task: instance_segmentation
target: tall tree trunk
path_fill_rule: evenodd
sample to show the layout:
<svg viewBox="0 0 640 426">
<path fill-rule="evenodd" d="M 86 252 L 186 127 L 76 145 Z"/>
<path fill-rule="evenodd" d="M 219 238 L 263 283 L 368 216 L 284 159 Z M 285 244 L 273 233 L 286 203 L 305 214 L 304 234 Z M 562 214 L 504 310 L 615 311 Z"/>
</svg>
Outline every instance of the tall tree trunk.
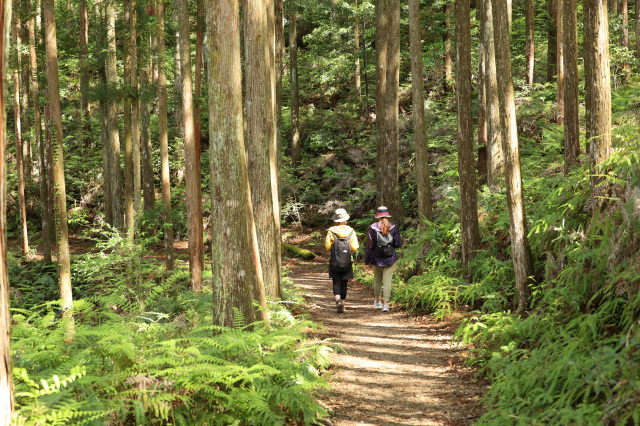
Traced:
<svg viewBox="0 0 640 426">
<path fill-rule="evenodd" d="M 584 94 L 585 104 L 585 147 L 587 156 L 589 156 L 592 124 L 590 124 L 592 107 L 591 98 L 591 94 L 592 90 L 587 90 L 586 83 L 592 81 L 591 72 L 592 68 L 591 61 L 591 49 L 583 48 L 584 73 L 585 77 L 585 90 Z M 588 46 L 590 43 L 592 29 L 586 25 L 584 25 L 583 32 L 583 46 Z M 590 6 L 591 8 L 591 2 L 587 1 L 583 3 L 583 25 L 587 22 Z"/>
<path fill-rule="evenodd" d="M 465 265 L 476 255 L 476 251 L 480 248 L 480 238 L 478 221 L 475 167 L 473 149 L 473 119 L 471 107 L 471 45 L 470 22 L 470 7 L 469 0 L 455 0 L 456 48 L 457 55 L 456 68 L 457 129 L 458 149 L 458 168 L 460 180 L 462 252 L 462 261 Z"/>
<path fill-rule="evenodd" d="M 272 174 L 272 162 L 271 150 L 275 148 L 274 141 L 275 135 L 274 100 L 275 69 L 270 51 L 269 34 L 269 8 L 273 9 L 273 2 L 269 0 L 247 0 L 244 17 L 245 50 L 246 54 L 245 70 L 246 110 L 246 145 L 250 188 L 257 233 L 265 292 L 267 296 L 278 297 L 280 286 L 279 254 L 277 242 L 278 237 L 274 212 L 277 207 L 274 203 L 272 187 L 275 183 Z"/>
<path fill-rule="evenodd" d="M 110 162 L 111 156 L 109 142 L 109 126 L 107 102 L 106 96 L 102 94 L 99 99 L 100 120 L 101 128 L 101 141 L 103 165 L 103 189 L 105 218 L 105 222 L 110 225 L 113 225 L 113 216 L 111 190 L 111 169 Z M 97 72 L 99 86 L 104 89 L 103 93 L 107 93 L 106 61 L 106 57 L 105 53 L 106 49 L 105 13 L 103 0 L 98 0 L 95 2 L 96 28 L 96 44 L 98 68 Z"/>
<path fill-rule="evenodd" d="M 558 0 L 547 0 L 547 11 L 549 16 L 549 20 L 547 23 L 548 45 L 547 56 L 547 82 L 553 82 L 557 72 L 557 54 L 556 50 L 557 46 L 556 21 L 557 14 L 556 9 Z"/>
<path fill-rule="evenodd" d="M 296 0 L 289 1 L 289 44 L 290 66 L 290 98 L 291 120 L 291 156 L 294 168 L 299 165 L 301 158 L 301 148 L 299 124 L 298 78 L 297 51 L 296 7 Z"/>
<path fill-rule="evenodd" d="M 80 38 L 79 43 L 80 65 L 80 80 L 81 102 L 82 128 L 82 139 L 84 147 L 88 148 L 91 147 L 91 122 L 89 98 L 90 80 L 89 75 L 88 54 L 89 56 L 88 45 L 88 19 L 87 0 L 80 0 L 79 6 L 80 24 Z"/>
<path fill-rule="evenodd" d="M 178 0 L 177 6 L 180 40 L 180 65 L 182 77 L 182 106 L 184 125 L 184 146 L 186 170 L 186 193 L 189 261 L 191 288 L 193 292 L 202 292 L 202 273 L 204 265 L 204 255 L 200 164 L 197 152 L 194 129 L 192 82 L 190 41 L 188 0 Z"/>
<path fill-rule="evenodd" d="M 526 45 L 525 49 L 526 53 L 526 83 L 530 88 L 533 86 L 535 75 L 535 37 L 534 33 L 535 23 L 535 15 L 534 0 L 525 0 L 525 9 Z"/>
<path fill-rule="evenodd" d="M 153 170 L 152 149 L 150 135 L 150 115 L 148 98 L 150 89 L 150 79 L 148 65 L 145 65 L 140 74 L 141 86 L 140 117 L 140 142 L 142 154 L 141 181 L 142 179 L 143 192 L 144 210 L 149 211 L 155 207 L 155 195 Z"/>
<path fill-rule="evenodd" d="M 9 58 L 11 19 L 11 0 L 0 0 L 0 50 L 1 57 L 0 64 L 0 425 L 7 426 L 11 425 L 11 419 L 14 406 L 14 390 L 12 376 L 12 356 L 10 348 L 11 334 L 11 321 L 8 270 L 7 256 L 8 252 L 7 241 L 6 196 L 6 177 L 7 173 L 6 160 L 6 137 L 7 133 L 6 122 L 7 67 Z"/>
<path fill-rule="evenodd" d="M 19 35 L 21 48 L 20 51 L 20 88 L 21 113 L 22 141 L 24 176 L 30 181 L 33 177 L 32 145 L 30 128 L 31 124 L 31 118 L 29 112 L 30 65 L 30 61 L 29 52 L 24 43 L 28 43 L 28 20 L 29 4 L 28 0 L 22 0 L 20 5 L 21 10 L 16 20 L 20 19 Z"/>
<path fill-rule="evenodd" d="M 106 62 L 106 73 L 108 92 L 107 106 L 109 141 L 108 145 L 110 157 L 109 161 L 110 169 L 110 179 L 112 218 L 114 228 L 120 230 L 124 230 L 124 220 L 122 202 L 123 195 L 121 169 L 120 164 L 120 142 L 117 115 L 117 101 L 115 95 L 118 91 L 117 83 L 116 50 L 115 11 L 115 0 L 106 0 L 107 49 Z"/>
<path fill-rule="evenodd" d="M 563 13 L 564 65 L 565 70 L 564 93 L 564 111 L 565 115 L 564 126 L 564 168 L 565 174 L 569 172 L 570 168 L 577 163 L 580 150 L 579 133 L 579 98 L 578 49 L 577 10 L 577 0 L 563 0 Z"/>
<path fill-rule="evenodd" d="M 49 237 L 53 244 L 55 244 L 57 232 L 56 229 L 55 216 L 56 218 L 55 210 L 54 189 L 54 154 L 52 130 L 53 125 L 50 113 L 49 105 L 48 104 L 44 106 L 44 114 L 45 129 L 43 141 L 45 180 L 45 184 L 47 188 L 47 209 L 49 217 L 51 218 L 50 233 Z M 45 74 L 46 72 L 46 65 L 45 67 Z"/>
<path fill-rule="evenodd" d="M 38 77 L 39 73 L 37 60 L 36 45 L 35 16 L 32 14 L 29 21 L 29 48 L 31 67 L 31 83 L 33 96 L 34 112 L 34 125 L 36 145 L 38 150 L 39 183 L 40 191 L 40 200 L 42 227 L 43 253 L 44 262 L 52 263 L 52 237 L 53 233 L 52 226 L 52 222 L 53 218 L 49 214 L 49 207 L 50 203 L 47 182 L 47 176 L 44 143 L 42 135 L 42 118 L 39 103 L 40 98 Z"/>
<path fill-rule="evenodd" d="M 20 85 L 20 77 L 19 73 L 20 65 L 20 51 L 21 47 L 20 28 L 20 20 L 15 18 L 13 30 L 13 41 L 16 53 L 14 61 L 13 81 L 14 87 L 14 128 L 16 148 L 16 168 L 18 184 L 18 202 L 20 214 L 20 225 L 22 248 L 22 252 L 25 256 L 29 254 L 28 233 L 27 227 L 26 208 L 24 171 L 24 154 L 22 141 L 21 120 Z"/>
<path fill-rule="evenodd" d="M 133 159 L 132 111 L 131 96 L 127 93 L 124 97 L 124 143 L 125 147 L 124 166 L 125 174 L 124 172 L 125 206 L 124 210 L 125 216 L 125 227 L 127 238 L 132 242 L 134 237 L 134 182 Z M 131 80 L 132 62 L 131 51 L 131 38 L 125 38 L 124 45 L 125 54 L 123 78 L 125 88 L 128 86 Z M 131 5 L 131 0 L 128 0 L 125 4 L 125 13 L 124 24 L 130 23 Z"/>
<path fill-rule="evenodd" d="M 522 189 L 522 182 L 515 110 L 515 101 L 512 77 L 509 26 L 507 19 L 507 5 L 506 0 L 493 0 L 493 13 L 495 34 L 497 69 L 500 76 L 499 83 L 500 115 L 503 132 L 502 141 L 505 163 L 505 176 L 507 191 L 507 200 L 510 222 L 511 246 L 518 298 L 517 313 L 523 313 L 528 306 L 533 272 L 533 264 L 528 237 L 528 229 Z"/>
<path fill-rule="evenodd" d="M 479 40 L 478 52 L 479 50 L 478 69 L 478 141 L 477 145 L 479 154 L 477 164 L 478 182 L 482 184 L 486 183 L 486 165 L 487 133 L 486 100 L 486 78 L 485 73 L 486 49 L 484 45 L 485 19 L 483 19 L 484 9 L 483 0 L 478 0 L 476 4 L 476 18 L 479 24 L 479 32 L 478 36 Z M 484 158 L 480 153 L 485 152 Z"/>
<path fill-rule="evenodd" d="M 376 92 L 376 120 L 377 158 L 376 175 L 378 204 L 387 206 L 398 222 L 402 220 L 404 212 L 399 186 L 398 170 L 399 166 L 398 104 L 400 39 L 399 33 L 400 9 L 399 0 L 376 0 L 375 6 L 376 16 L 376 73 L 377 77 Z"/>
<path fill-rule="evenodd" d="M 444 47 L 444 92 L 451 92 L 454 86 L 453 73 L 452 46 L 450 31 L 451 23 L 451 7 L 447 0 L 447 2 L 443 7 L 444 19 L 444 33 L 443 37 Z"/>
<path fill-rule="evenodd" d="M 354 56 L 355 60 L 354 73 L 354 87 L 358 101 L 360 103 L 362 95 L 361 90 L 360 65 L 359 55 L 360 47 L 360 37 L 358 21 L 358 4 L 357 0 L 355 0 L 355 7 L 354 9 L 356 17 L 354 21 Z"/>
<path fill-rule="evenodd" d="M 130 14 L 129 31 L 131 51 L 131 74 L 132 102 L 132 117 L 131 121 L 132 129 L 133 161 L 134 187 L 134 211 L 138 213 L 142 211 L 141 184 L 141 162 L 140 133 L 139 116 L 140 118 L 139 101 L 138 72 L 137 26 L 137 19 L 136 0 L 130 0 Z"/>
<path fill-rule="evenodd" d="M 611 94 L 610 83 L 609 50 L 608 17 L 606 5 L 606 1 L 600 0 L 586 0 L 588 7 L 584 16 L 585 20 L 584 25 L 588 32 L 584 48 L 589 56 L 588 66 L 590 67 L 588 77 L 585 81 L 585 89 L 590 96 L 589 115 L 587 126 L 590 136 L 588 142 L 590 146 L 590 160 L 591 186 L 592 194 L 600 179 L 598 174 L 602 172 L 600 164 L 609 158 L 611 147 Z"/>
<path fill-rule="evenodd" d="M 198 166 L 201 167 L 201 105 L 202 83 L 203 53 L 203 37 L 204 15 L 202 0 L 197 0 L 196 33 L 195 67 L 194 86 L 194 107 L 193 111 L 194 121 L 194 135 L 196 151 L 196 154 L 198 158 Z"/>
<path fill-rule="evenodd" d="M 623 19 L 622 20 L 622 34 L 621 45 L 626 48 L 629 48 L 629 23 L 628 8 L 628 4 L 627 0 L 621 0 L 621 10 Z"/>
<path fill-rule="evenodd" d="M 210 129 L 210 166 L 211 174 L 212 258 L 213 324 L 231 326 L 234 322 L 234 308 L 238 309 L 246 321 L 252 321 L 257 318 L 268 321 L 264 288 L 250 192 L 243 134 L 243 127 L 239 23 L 239 0 L 219 1 L 205 0 L 207 43 L 206 50 L 208 87 L 219 89 L 208 91 L 208 105 Z M 263 309 L 259 311 L 253 309 L 252 299 L 257 299 Z"/>
<path fill-rule="evenodd" d="M 617 0 L 613 0 L 609 3 L 611 3 L 611 13 L 614 15 L 618 15 L 618 2 Z"/>
<path fill-rule="evenodd" d="M 504 160 L 502 148 L 502 133 L 500 127 L 500 111 L 498 91 L 498 83 L 496 65 L 496 56 L 493 17 L 493 0 L 484 0 L 483 9 L 484 30 L 483 45 L 485 53 L 485 79 L 487 134 L 487 184 L 491 186 L 495 185 L 499 176 L 503 175 L 504 169 Z"/>
<path fill-rule="evenodd" d="M 365 87 L 365 98 L 364 111 L 368 111 L 369 87 L 368 77 L 367 72 L 367 53 L 366 38 L 362 43 L 363 45 L 363 53 L 362 51 L 363 59 L 363 63 Z M 366 18 L 363 18 L 363 34 L 366 34 Z"/>
<path fill-rule="evenodd" d="M 276 40 L 275 51 L 276 89 L 276 106 L 277 138 L 276 142 L 277 144 L 276 150 L 278 161 L 278 171 L 282 167 L 281 163 L 282 141 L 282 111 L 283 89 L 284 63 L 285 36 L 284 29 L 284 5 L 283 0 L 275 0 L 275 22 Z"/>
<path fill-rule="evenodd" d="M 74 327 L 72 304 L 72 294 L 70 264 L 66 202 L 66 193 L 63 158 L 63 141 L 59 87 L 57 48 L 56 27 L 54 8 L 54 0 L 44 0 L 46 61 L 47 65 L 47 84 L 49 107 L 53 126 L 52 135 L 54 154 L 54 187 L 57 257 L 60 294 L 63 315 L 67 320 L 67 338 L 71 339 Z"/>
<path fill-rule="evenodd" d="M 412 84 L 412 101 L 413 109 L 412 116 L 416 156 L 416 177 L 418 193 L 418 211 L 421 216 L 433 222 L 428 146 L 426 138 L 424 98 L 423 69 L 423 61 L 420 22 L 419 0 L 409 0 L 409 16 Z"/>
<path fill-rule="evenodd" d="M 563 124 L 564 120 L 564 95 L 565 73 L 564 61 L 563 57 L 564 53 L 563 44 L 563 6 L 562 4 L 563 0 L 557 0 L 556 9 L 557 15 L 556 19 L 557 25 L 557 90 L 557 109 L 556 124 Z"/>
</svg>

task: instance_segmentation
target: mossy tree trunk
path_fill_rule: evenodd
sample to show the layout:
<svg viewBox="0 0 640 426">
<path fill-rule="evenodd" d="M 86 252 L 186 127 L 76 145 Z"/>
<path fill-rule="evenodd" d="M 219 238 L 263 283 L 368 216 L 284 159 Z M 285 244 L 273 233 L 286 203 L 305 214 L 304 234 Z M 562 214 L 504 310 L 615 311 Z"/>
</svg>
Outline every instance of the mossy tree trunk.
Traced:
<svg viewBox="0 0 640 426">
<path fill-rule="evenodd" d="M 250 192 L 243 133 L 242 91 L 241 82 L 239 4 L 238 0 L 221 1 L 205 0 L 207 41 L 206 50 L 208 87 L 215 87 L 219 90 L 208 90 L 208 102 L 210 137 L 210 150 L 212 229 L 212 260 L 213 324 L 231 326 L 234 321 L 234 308 L 238 309 L 246 321 L 257 319 L 268 321 L 264 288 Z M 258 300 L 263 310 L 259 312 L 253 309 L 252 299 Z M 226 229 L 230 232 L 215 232 Z"/>
</svg>

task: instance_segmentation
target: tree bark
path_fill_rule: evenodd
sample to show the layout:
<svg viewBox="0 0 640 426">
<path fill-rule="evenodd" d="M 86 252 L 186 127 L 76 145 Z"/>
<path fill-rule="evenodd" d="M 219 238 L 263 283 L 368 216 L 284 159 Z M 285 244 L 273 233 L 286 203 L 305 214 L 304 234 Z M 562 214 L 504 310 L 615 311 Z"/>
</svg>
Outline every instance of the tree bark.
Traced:
<svg viewBox="0 0 640 426">
<path fill-rule="evenodd" d="M 130 0 L 130 11 L 129 32 L 131 51 L 131 85 L 132 95 L 131 99 L 132 105 L 132 115 L 131 119 L 132 133 L 133 159 L 134 191 L 134 214 L 138 214 L 142 211 L 141 184 L 141 166 L 140 143 L 140 130 L 139 119 L 140 115 L 139 104 L 138 69 L 137 29 L 137 19 L 136 0 Z"/>
<path fill-rule="evenodd" d="M 635 3 L 635 24 L 636 44 L 636 58 L 640 59 L 640 1 L 636 0 Z"/>
<path fill-rule="evenodd" d="M 82 128 L 82 140 L 85 148 L 90 148 L 92 140 L 91 135 L 91 113 L 89 99 L 90 80 L 89 73 L 88 57 L 89 53 L 88 48 L 88 19 L 87 0 L 80 0 L 79 6 L 80 24 L 79 56 L 80 58 L 80 80 L 81 102 Z"/>
<path fill-rule="evenodd" d="M 523 193 L 515 109 L 515 101 L 512 77 L 509 26 L 507 18 L 507 5 L 506 0 L 494 0 L 493 16 L 495 33 L 497 69 L 500 76 L 499 83 L 500 112 L 501 124 L 503 130 L 502 141 L 505 163 L 505 176 L 507 191 L 507 200 L 510 222 L 511 246 L 518 298 L 517 313 L 523 313 L 528 306 L 533 272 L 533 264 L 528 237 L 528 227 L 524 205 Z"/>
<path fill-rule="evenodd" d="M 284 62 L 285 37 L 284 26 L 284 7 L 283 0 L 275 0 L 275 35 L 276 39 L 275 50 L 276 91 L 276 113 L 277 131 L 276 150 L 278 161 L 278 170 L 281 170 L 282 166 L 281 156 L 282 148 L 282 112 L 283 90 Z"/>
<path fill-rule="evenodd" d="M 110 157 L 109 161 L 110 169 L 110 179 L 112 218 L 114 228 L 120 230 L 124 230 L 124 221 L 122 201 L 123 196 L 122 181 L 120 162 L 120 141 L 117 117 L 118 115 L 116 98 L 114 94 L 118 93 L 117 80 L 116 52 L 115 9 L 115 0 L 106 0 L 107 49 L 106 60 L 106 73 L 108 93 L 107 106 L 109 141 L 108 145 Z"/>
<path fill-rule="evenodd" d="M 275 75 L 274 58 L 270 57 L 269 26 L 272 21 L 269 17 L 269 7 L 273 18 L 273 2 L 269 0 L 247 0 L 245 4 L 244 25 L 246 59 L 245 63 L 246 119 L 246 145 L 250 188 L 257 233 L 265 292 L 267 296 L 280 297 L 279 246 L 276 241 L 280 238 L 277 232 L 275 210 L 278 206 L 274 204 L 273 191 L 278 187 L 273 175 L 275 166 L 272 162 L 276 157 L 270 152 L 276 148 L 274 142 L 275 135 Z"/>
<path fill-rule="evenodd" d="M 289 4 L 289 44 L 290 66 L 290 97 L 291 119 L 291 153 L 292 163 L 295 168 L 299 165 L 301 158 L 301 148 L 299 124 L 298 80 L 297 49 L 296 9 L 296 0 L 291 0 Z"/>
<path fill-rule="evenodd" d="M 130 241 L 133 241 L 134 235 L 134 184 L 133 157 L 132 113 L 132 106 L 130 94 L 126 93 L 123 100 L 124 112 L 124 143 L 125 147 L 124 166 L 125 174 L 124 172 L 125 206 L 124 210 L 125 216 L 125 229 L 127 237 Z M 131 50 L 131 38 L 125 38 L 124 43 L 124 50 L 125 52 L 123 78 L 125 87 L 128 86 L 131 80 L 132 62 Z M 131 11 L 131 0 L 128 0 L 125 4 L 125 15 L 124 22 L 129 24 Z"/>
<path fill-rule="evenodd" d="M 585 0 L 588 5 L 586 9 L 584 27 L 589 30 L 584 48 L 589 56 L 588 66 L 590 67 L 588 77 L 585 81 L 585 90 L 589 93 L 590 103 L 587 107 L 589 111 L 589 119 L 587 123 L 587 128 L 590 135 L 589 144 L 591 182 L 591 192 L 596 187 L 601 179 L 598 175 L 602 172 L 600 164 L 609 158 L 611 147 L 611 94 L 610 83 L 609 50 L 608 17 L 606 5 L 606 1 L 600 0 Z"/>
<path fill-rule="evenodd" d="M 106 97 L 104 94 L 99 97 L 99 101 L 101 132 L 101 142 L 103 165 L 103 194 L 104 200 L 105 222 L 110 225 L 113 225 L 113 216 L 111 190 L 111 176 L 109 136 L 109 125 L 107 103 Z M 105 51 L 106 49 L 105 17 L 103 0 L 97 0 L 95 4 L 95 14 L 97 19 L 96 30 L 96 41 L 98 69 L 98 84 L 107 94 L 106 59 Z"/>
<path fill-rule="evenodd" d="M 202 83 L 203 53 L 203 36 L 204 14 L 202 0 L 197 0 L 196 33 L 195 65 L 194 86 L 194 107 L 193 111 L 194 121 L 194 134 L 196 154 L 198 159 L 198 166 L 201 167 L 201 105 Z M 202 251 L 204 254 L 204 249 Z"/>
<path fill-rule="evenodd" d="M 444 24 L 444 33 L 443 37 L 444 47 L 444 92 L 452 92 L 454 86 L 453 73 L 452 46 L 450 31 L 451 23 L 451 5 L 447 2 L 443 7 L 443 11 L 445 19 Z"/>
<path fill-rule="evenodd" d="M 204 265 L 204 254 L 200 165 L 196 144 L 194 129 L 192 82 L 190 40 L 188 0 L 178 0 L 177 5 L 178 19 L 180 38 L 180 65 L 182 77 L 182 106 L 184 126 L 184 146 L 186 170 L 186 193 L 189 261 L 191 288 L 193 292 L 202 292 L 202 273 Z"/>
<path fill-rule="evenodd" d="M 256 319 L 268 320 L 264 288 L 250 192 L 243 134 L 243 127 L 239 23 L 239 0 L 219 1 L 205 0 L 207 41 L 206 50 L 208 87 L 219 89 L 208 91 L 208 105 L 210 129 L 210 159 L 212 202 L 212 260 L 213 324 L 233 326 L 235 307 L 247 322 Z M 257 299 L 263 309 L 257 312 L 252 305 L 252 299 Z"/>
<path fill-rule="evenodd" d="M 622 22 L 622 36 L 621 43 L 622 47 L 629 48 L 629 23 L 628 8 L 628 4 L 627 0 L 621 0 L 621 10 L 623 19 Z"/>
<path fill-rule="evenodd" d="M 148 64 L 141 71 L 140 77 L 141 83 L 141 90 L 142 94 L 140 104 L 140 142 L 142 154 L 141 180 L 142 182 L 144 211 L 152 210 L 155 206 L 155 195 L 152 154 L 152 149 L 150 135 L 150 121 L 149 102 L 148 97 L 150 89 L 150 80 Z"/>
<path fill-rule="evenodd" d="M 47 65 L 47 85 L 49 106 L 52 123 L 52 137 L 54 153 L 54 191 L 56 235 L 58 274 L 63 317 L 67 319 L 67 338 L 71 339 L 74 327 L 72 303 L 72 294 L 70 264 L 66 202 L 66 193 L 63 158 L 63 141 L 59 87 L 56 29 L 56 25 L 54 9 L 54 0 L 44 0 L 46 61 Z"/>
<path fill-rule="evenodd" d="M 566 175 L 572 166 L 577 163 L 580 151 L 579 132 L 579 97 L 578 50 L 577 15 L 576 0 L 563 0 L 563 13 L 564 65 L 565 70 L 564 93 L 564 112 L 565 116 L 564 125 L 564 169 Z"/>
<path fill-rule="evenodd" d="M 557 28 L 557 75 L 557 108 L 556 123 L 560 125 L 564 123 L 564 95 L 565 73 L 564 61 L 563 57 L 564 53 L 563 44 L 563 9 L 562 0 L 557 0 L 556 10 L 557 14 L 556 16 Z"/>
<path fill-rule="evenodd" d="M 547 24 L 548 47 L 547 50 L 547 82 L 553 82 L 557 72 L 557 36 L 556 32 L 557 2 L 560 0 L 547 0 L 547 10 L 549 17 Z"/>
<path fill-rule="evenodd" d="M 479 154 L 484 150 L 486 154 L 487 144 L 486 87 L 485 65 L 486 51 L 484 44 L 485 20 L 483 19 L 484 7 L 483 0 L 478 0 L 476 4 L 476 16 L 479 26 L 479 32 L 478 37 L 479 41 L 478 52 L 479 54 L 478 65 L 478 140 L 477 144 Z M 486 155 L 484 156 L 485 160 L 483 160 L 481 154 L 478 155 L 477 168 L 478 182 L 482 184 L 486 183 Z"/>
<path fill-rule="evenodd" d="M 376 176 L 378 205 L 386 205 L 397 222 L 401 222 L 404 212 L 401 195 L 399 189 L 399 178 L 398 174 L 399 162 L 398 107 L 399 69 L 400 55 L 400 37 L 399 32 L 400 16 L 400 5 L 399 0 L 376 0 L 375 6 L 376 16 L 376 73 L 377 77 L 376 92 L 376 122 L 377 156 Z"/>
<path fill-rule="evenodd" d="M 362 95 L 361 89 L 360 66 L 359 54 L 360 48 L 360 37 L 358 21 L 358 4 L 357 0 L 355 0 L 355 6 L 354 11 L 356 17 L 354 21 L 354 83 L 354 87 L 356 95 L 358 102 L 360 102 Z"/>
<path fill-rule="evenodd" d="M 416 156 L 416 178 L 418 194 L 418 213 L 429 221 L 433 221 L 428 146 L 426 138 L 423 75 L 423 61 L 420 20 L 419 0 L 409 0 L 409 23 L 411 58 L 412 92 L 412 99 L 413 109 L 412 116 Z"/>
<path fill-rule="evenodd" d="M 11 425 L 11 418 L 14 407 L 14 390 L 12 376 L 12 356 L 10 348 L 11 334 L 11 321 L 7 253 L 8 253 L 7 240 L 6 197 L 6 177 L 7 173 L 6 160 L 6 137 L 7 133 L 6 122 L 7 68 L 9 57 L 11 18 L 11 0 L 0 0 L 0 45 L 1 49 L 0 72 L 0 425 L 7 426 Z"/>
<path fill-rule="evenodd" d="M 480 247 L 480 239 L 477 208 L 476 178 L 473 149 L 473 119 L 471 106 L 471 44 L 470 21 L 470 7 L 469 0 L 455 0 L 456 44 L 457 59 L 456 64 L 457 131 L 458 147 L 458 168 L 460 180 L 462 252 L 462 262 L 467 265 Z"/>
<path fill-rule="evenodd" d="M 18 4 L 21 9 L 20 12 L 16 18 L 16 22 L 20 21 L 19 33 L 18 35 L 21 47 L 20 52 L 20 79 L 20 90 L 21 112 L 22 116 L 21 121 L 23 160 L 24 174 L 25 178 L 31 181 L 33 177 L 32 144 L 30 128 L 31 124 L 31 117 L 29 113 L 30 64 L 29 52 L 24 44 L 28 42 L 28 21 L 27 16 L 29 12 L 29 5 L 28 0 L 23 0 Z"/>
<path fill-rule="evenodd" d="M 483 45 L 485 53 L 485 60 L 484 64 L 485 68 L 485 93 L 487 129 L 487 183 L 490 187 L 496 184 L 499 176 L 503 175 L 504 171 L 504 160 L 502 148 L 502 133 L 500 127 L 500 111 L 498 91 L 498 83 L 496 65 L 496 59 L 495 42 L 493 20 L 493 0 L 484 0 L 483 9 L 484 30 Z"/>
<path fill-rule="evenodd" d="M 28 233 L 27 227 L 25 191 L 23 147 L 22 141 L 21 120 L 20 85 L 20 74 L 19 76 L 20 63 L 19 59 L 21 46 L 20 29 L 20 20 L 15 18 L 13 29 L 13 43 L 16 50 L 16 54 L 14 58 L 13 83 L 14 89 L 14 129 L 16 148 L 16 168 L 18 184 L 18 201 L 20 216 L 20 227 L 21 235 L 22 253 L 25 257 L 29 254 Z"/>
<path fill-rule="evenodd" d="M 525 19 L 526 45 L 525 49 L 526 53 L 526 83 L 530 88 L 534 85 L 535 71 L 535 37 L 534 33 L 535 23 L 535 17 L 534 0 L 525 0 Z"/>
</svg>

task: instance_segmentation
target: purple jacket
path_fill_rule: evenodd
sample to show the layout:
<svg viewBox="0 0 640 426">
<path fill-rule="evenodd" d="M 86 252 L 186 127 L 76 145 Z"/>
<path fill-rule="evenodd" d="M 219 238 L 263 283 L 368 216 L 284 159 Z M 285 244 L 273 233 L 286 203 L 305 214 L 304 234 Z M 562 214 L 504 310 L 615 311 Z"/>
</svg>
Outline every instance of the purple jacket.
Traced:
<svg viewBox="0 0 640 426">
<path fill-rule="evenodd" d="M 380 231 L 380 223 L 376 222 L 369 226 L 368 236 L 366 246 L 365 264 L 368 265 L 370 264 L 383 267 L 392 266 L 398 259 L 395 249 L 393 255 L 389 257 L 378 258 L 374 254 L 374 250 L 377 240 L 377 232 Z M 390 232 L 393 238 L 393 244 L 394 248 L 400 247 L 402 243 L 402 239 L 397 228 L 394 224 L 390 223 Z"/>
</svg>

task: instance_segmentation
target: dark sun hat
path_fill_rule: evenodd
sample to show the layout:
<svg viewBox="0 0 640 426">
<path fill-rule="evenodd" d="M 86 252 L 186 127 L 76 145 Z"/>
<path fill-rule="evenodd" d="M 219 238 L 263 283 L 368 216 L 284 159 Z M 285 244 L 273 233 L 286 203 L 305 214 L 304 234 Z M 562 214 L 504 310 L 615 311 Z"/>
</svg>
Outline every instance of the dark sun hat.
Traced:
<svg viewBox="0 0 640 426">
<path fill-rule="evenodd" d="M 383 206 L 379 206 L 377 210 L 375 216 L 377 218 L 388 217 L 390 218 L 391 216 L 387 207 Z"/>
</svg>

